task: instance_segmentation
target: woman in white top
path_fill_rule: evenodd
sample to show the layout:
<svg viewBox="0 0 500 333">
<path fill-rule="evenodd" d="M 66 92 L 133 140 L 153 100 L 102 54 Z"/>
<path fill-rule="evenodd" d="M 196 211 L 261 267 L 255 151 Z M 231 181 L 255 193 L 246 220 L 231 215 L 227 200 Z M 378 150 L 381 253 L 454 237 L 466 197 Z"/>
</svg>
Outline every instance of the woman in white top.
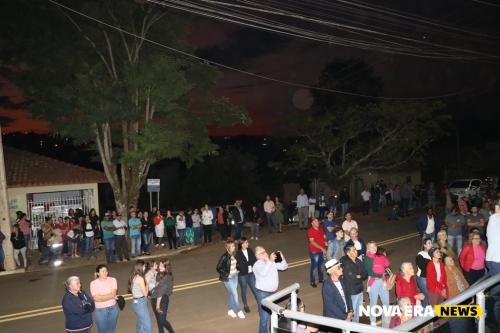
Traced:
<svg viewBox="0 0 500 333">
<path fill-rule="evenodd" d="M 177 247 L 183 246 L 185 245 L 186 233 L 186 219 L 183 211 L 180 211 L 176 217 L 176 230 L 178 235 L 177 242 Z"/>
<path fill-rule="evenodd" d="M 354 228 L 358 229 L 358 225 L 356 221 L 352 219 L 352 214 L 350 213 L 346 213 L 345 217 L 346 219 L 342 224 L 342 229 L 344 230 L 345 240 L 346 241 L 348 241 L 350 238 L 350 231 L 353 227 Z"/>
<path fill-rule="evenodd" d="M 155 227 L 155 232 L 156 242 L 155 246 L 157 247 L 161 245 L 163 247 L 165 247 L 164 238 L 165 231 L 164 218 L 160 211 L 161 210 L 157 210 L 156 214 L 153 219 L 153 220 Z"/>
<path fill-rule="evenodd" d="M 83 229 L 85 237 L 85 242 L 84 244 L 85 248 L 84 253 L 86 257 L 90 259 L 90 258 L 94 256 L 94 228 L 92 225 L 89 215 L 86 215 L 84 220 L 84 224 Z"/>
<path fill-rule="evenodd" d="M 198 209 L 195 209 L 192 215 L 193 226 L 194 236 L 194 245 L 197 245 L 201 243 L 202 232 L 201 217 Z"/>
<path fill-rule="evenodd" d="M 204 238 L 204 244 L 211 243 L 212 241 L 212 229 L 213 217 L 213 213 L 210 208 L 209 210 L 208 204 L 204 204 L 206 205 L 202 208 L 202 217 L 201 215 L 203 228 Z"/>
<path fill-rule="evenodd" d="M 148 284 L 144 273 L 145 265 L 142 260 L 137 260 L 133 268 L 129 280 L 128 286 L 133 298 L 132 303 L 132 309 L 136 316 L 136 333 L 152 333 L 152 325 L 148 307 Z"/>
</svg>

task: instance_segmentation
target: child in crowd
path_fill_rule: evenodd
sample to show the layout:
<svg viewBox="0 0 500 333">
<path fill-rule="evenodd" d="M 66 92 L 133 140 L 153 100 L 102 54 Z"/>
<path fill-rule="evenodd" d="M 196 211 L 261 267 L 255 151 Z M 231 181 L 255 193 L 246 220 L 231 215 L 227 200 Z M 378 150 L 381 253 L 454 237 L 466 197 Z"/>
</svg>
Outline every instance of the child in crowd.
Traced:
<svg viewBox="0 0 500 333">
<path fill-rule="evenodd" d="M 385 274 L 390 265 L 390 262 L 386 255 L 386 250 L 380 246 L 375 254 L 368 252 L 367 251 L 367 256 L 368 256 L 373 259 L 373 268 L 372 268 L 374 273 L 382 275 L 382 279 L 384 280 L 384 286 L 386 282 Z M 375 282 L 375 278 L 371 276 L 370 275 L 368 282 L 367 287 L 368 285 L 368 291 L 371 286 Z"/>
</svg>

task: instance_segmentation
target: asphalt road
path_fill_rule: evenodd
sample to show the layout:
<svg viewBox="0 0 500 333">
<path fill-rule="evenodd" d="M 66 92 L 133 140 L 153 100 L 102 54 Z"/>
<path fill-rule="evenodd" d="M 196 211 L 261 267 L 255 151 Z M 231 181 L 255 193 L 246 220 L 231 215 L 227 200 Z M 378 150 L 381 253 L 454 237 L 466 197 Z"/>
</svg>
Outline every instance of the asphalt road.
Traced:
<svg viewBox="0 0 500 333">
<path fill-rule="evenodd" d="M 249 290 L 250 312 L 245 320 L 229 318 L 226 313 L 227 296 L 224 286 L 218 281 L 215 266 L 219 257 L 224 251 L 224 244 L 219 242 L 213 245 L 197 249 L 190 252 L 178 255 L 172 259 L 174 274 L 174 293 L 170 300 L 168 317 L 176 332 L 243 332 L 255 332 L 258 328 L 258 315 L 255 300 Z M 0 332 L 64 332 L 64 319 L 60 304 L 64 292 L 62 283 L 69 275 L 77 275 L 81 277 L 83 287 L 88 290 L 90 282 L 93 278 L 95 264 L 76 267 L 62 267 L 56 270 L 48 270 L 9 275 L 0 277 Z M 306 312 L 317 314 L 322 313 L 321 288 L 311 288 L 308 283 L 309 269 L 307 243 L 305 232 L 298 230 L 298 226 L 287 226 L 282 234 L 269 234 L 264 230 L 260 239 L 250 246 L 262 245 L 270 251 L 282 250 L 290 266 L 287 271 L 280 273 L 280 287 L 285 287 L 295 282 L 302 284 L 299 295 L 306 305 Z M 355 216 L 360 228 L 360 235 L 365 241 L 374 240 L 382 243 L 387 250 L 393 271 L 397 271 L 402 261 L 414 261 L 419 245 L 415 232 L 415 218 L 390 223 L 380 216 Z M 119 294 L 127 294 L 126 286 L 132 263 L 121 263 L 110 266 L 110 275 L 118 278 Z M 135 317 L 128 301 L 126 307 L 121 313 L 117 331 L 121 333 L 135 332 Z M 154 331 L 157 332 L 156 323 L 152 316 Z M 390 294 L 394 300 L 394 291 Z"/>
</svg>

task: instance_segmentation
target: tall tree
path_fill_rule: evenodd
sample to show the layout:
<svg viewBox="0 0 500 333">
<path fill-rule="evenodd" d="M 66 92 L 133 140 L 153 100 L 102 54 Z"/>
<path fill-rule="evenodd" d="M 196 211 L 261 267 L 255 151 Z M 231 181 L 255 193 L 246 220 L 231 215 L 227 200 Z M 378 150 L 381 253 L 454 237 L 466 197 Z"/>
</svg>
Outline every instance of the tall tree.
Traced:
<svg viewBox="0 0 500 333">
<path fill-rule="evenodd" d="M 336 60 L 325 65 L 318 78 L 318 87 L 351 92 L 357 94 L 372 96 L 380 96 L 383 89 L 383 83 L 381 78 L 377 75 L 372 67 L 361 59 Z M 316 114 L 324 114 L 329 112 L 338 108 L 344 108 L 351 105 L 363 105 L 368 104 L 372 100 L 355 96 L 339 94 L 334 94 L 319 90 L 311 90 L 314 100 L 314 104 L 313 109 Z"/>
<path fill-rule="evenodd" d="M 35 36 L 19 36 L 14 42 L 17 47 L 17 61 L 26 61 L 29 70 L 24 71 L 21 85 L 34 101 L 28 110 L 36 116 L 48 120 L 52 128 L 60 133 L 85 142 L 93 142 L 113 191 L 117 209 L 124 212 L 128 206 L 137 204 L 140 187 L 144 184 L 151 164 L 162 158 L 178 158 L 190 165 L 208 155 L 216 153 L 217 146 L 211 142 L 208 132 L 209 126 L 228 126 L 249 121 L 247 114 L 224 98 L 215 99 L 207 93 L 221 75 L 216 68 L 175 55 L 148 44 L 146 38 L 185 48 L 176 37 L 188 27 L 186 21 L 159 8 L 140 1 L 105 0 L 69 2 L 73 9 L 123 30 L 118 30 L 78 14 L 70 9 L 36 1 L 22 1 L 21 7 L 25 5 L 24 15 L 31 14 L 31 25 L 40 29 Z M 30 29 L 19 27 L 23 32 L 29 33 Z"/>
<path fill-rule="evenodd" d="M 307 173 L 324 178 L 333 184 L 345 183 L 351 176 L 361 173 L 378 170 L 388 170 L 400 167 L 409 163 L 419 161 L 425 149 L 443 133 L 442 129 L 445 122 L 449 117 L 441 112 L 443 105 L 440 103 L 422 104 L 394 103 L 381 103 L 362 106 L 357 105 L 337 109 L 322 115 L 318 115 L 309 118 L 303 130 L 298 143 L 288 149 L 285 159 L 274 164 L 276 168 L 286 172 Z"/>
</svg>

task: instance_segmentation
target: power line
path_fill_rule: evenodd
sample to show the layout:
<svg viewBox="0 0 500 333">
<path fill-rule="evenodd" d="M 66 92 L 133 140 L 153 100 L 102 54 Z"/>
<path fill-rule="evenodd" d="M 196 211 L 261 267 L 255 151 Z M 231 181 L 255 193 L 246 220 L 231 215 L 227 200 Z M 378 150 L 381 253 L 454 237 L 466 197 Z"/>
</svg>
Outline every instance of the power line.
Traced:
<svg viewBox="0 0 500 333">
<path fill-rule="evenodd" d="M 477 60 L 485 58 L 492 57 L 491 55 L 473 56 L 469 55 L 465 56 L 461 55 L 447 55 L 436 51 L 419 49 L 415 50 L 413 46 L 402 45 L 405 49 L 386 45 L 370 43 L 363 41 L 323 34 L 277 23 L 269 23 L 265 22 L 259 17 L 260 21 L 255 19 L 236 15 L 233 13 L 216 8 L 203 7 L 195 4 L 189 1 L 182 1 L 166 0 L 162 1 L 154 0 L 146 0 L 149 2 L 212 18 L 264 30 L 326 43 L 369 50 L 374 49 L 381 52 L 406 55 L 424 58 L 460 60 Z"/>
<path fill-rule="evenodd" d="M 361 28 L 356 26 L 343 24 L 331 21 L 327 21 L 313 17 L 303 15 L 299 13 L 281 10 L 277 8 L 265 9 L 247 6 L 220 1 L 206 0 L 198 0 L 201 2 L 224 6 L 240 8 L 269 14 L 289 17 L 318 24 L 340 28 L 350 29 L 361 32 L 399 39 L 425 45 L 440 47 L 447 49 L 480 55 L 487 57 L 498 57 L 497 55 L 485 54 L 476 51 L 460 48 L 429 42 L 382 32 L 372 29 Z M 178 3 L 178 1 L 170 0 L 164 0 L 164 2 L 173 2 Z"/>
<path fill-rule="evenodd" d="M 489 6 L 497 7 L 500 8 L 500 4 L 493 3 L 485 1 L 479 0 L 471 0 L 474 2 L 482 4 Z"/>
<path fill-rule="evenodd" d="M 479 89 L 477 87 L 439 95 L 420 97 L 392 97 L 374 96 L 333 89 L 323 88 L 300 83 L 283 80 L 264 75 L 243 70 L 217 62 L 206 59 L 161 43 L 136 34 L 91 16 L 53 0 L 49 0 L 47 1 L 59 7 L 92 21 L 130 36 L 140 39 L 153 45 L 158 46 L 179 54 L 222 68 L 250 76 L 299 88 L 309 89 L 326 92 L 341 94 L 356 97 L 379 100 L 402 101 L 420 101 L 440 99 L 455 96 L 461 95 L 472 92 Z"/>
</svg>

